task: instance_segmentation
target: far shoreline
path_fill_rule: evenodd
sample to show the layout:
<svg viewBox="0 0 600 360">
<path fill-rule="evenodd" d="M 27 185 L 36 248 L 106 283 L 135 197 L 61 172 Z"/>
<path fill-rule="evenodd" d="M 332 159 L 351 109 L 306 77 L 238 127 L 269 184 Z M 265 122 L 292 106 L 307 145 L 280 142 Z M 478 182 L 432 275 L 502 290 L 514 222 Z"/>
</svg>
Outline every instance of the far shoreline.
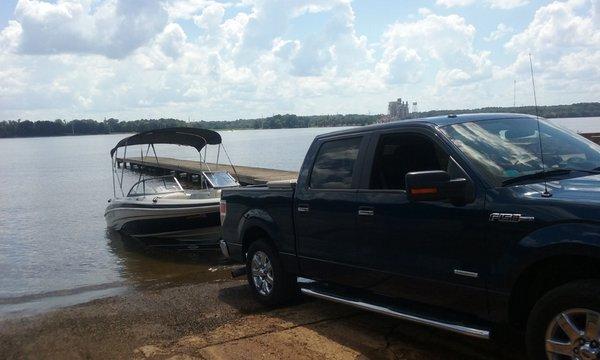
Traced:
<svg viewBox="0 0 600 360">
<path fill-rule="evenodd" d="M 280 127 L 273 127 L 251 128 L 247 127 L 233 128 L 206 128 L 218 132 L 252 130 L 272 130 L 295 129 L 324 128 L 334 128 L 360 126 L 365 126 L 375 124 L 373 123 L 368 123 L 366 124 L 336 124 L 321 126 Z M 0 139 L 21 139 L 59 137 L 68 137 L 91 136 L 104 135 L 121 134 L 125 135 L 138 133 L 138 131 L 115 131 L 113 132 L 83 133 L 75 134 L 69 133 L 61 134 L 39 135 L 34 135 L 30 136 L 26 135 L 20 136 L 0 136 Z M 578 116 L 556 117 L 544 117 L 548 120 L 561 119 L 587 119 L 600 118 L 600 114 L 593 116 Z M 598 133 L 600 130 L 593 132 L 576 132 L 583 135 Z M 198 127 L 196 126 L 185 126 L 185 124 L 192 125 L 196 123 L 186 123 L 181 127 Z M 416 119 L 422 118 L 420 117 L 416 117 L 408 119 L 398 120 L 397 121 Z M 164 127 L 157 126 L 156 129 Z M 153 121 L 160 121 L 158 120 L 150 120 Z M 128 121 L 122 121 L 125 123 Z"/>
<path fill-rule="evenodd" d="M 105 133 L 83 134 L 67 134 L 49 135 L 45 136 L 41 135 L 31 136 L 22 136 L 4 137 L 0 137 L 0 140 L 5 139 L 30 139 L 41 138 L 64 137 L 73 137 L 94 136 L 98 136 L 118 134 L 128 135 L 129 134 L 135 134 L 138 132 L 113 132 L 109 133 Z M 207 129 L 217 132 L 235 131 L 274 130 L 298 129 L 329 128 L 337 128 L 359 126 L 368 126 L 366 125 L 339 125 L 335 126 L 322 126 L 300 127 L 278 128 L 259 128 L 255 129 L 247 128 L 217 129 Z"/>
</svg>

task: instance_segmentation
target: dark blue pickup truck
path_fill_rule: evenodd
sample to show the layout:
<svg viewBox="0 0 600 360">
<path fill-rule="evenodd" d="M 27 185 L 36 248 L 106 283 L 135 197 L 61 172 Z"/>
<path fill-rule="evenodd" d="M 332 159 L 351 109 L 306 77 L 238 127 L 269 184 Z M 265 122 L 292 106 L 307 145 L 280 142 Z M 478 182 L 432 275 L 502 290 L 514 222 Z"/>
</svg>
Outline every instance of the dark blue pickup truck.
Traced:
<svg viewBox="0 0 600 360">
<path fill-rule="evenodd" d="M 316 137 L 308 152 L 296 181 L 270 183 L 264 186 L 223 189 L 221 209 L 224 254 L 245 263 L 249 284 L 257 300 L 270 305 L 280 304 L 301 293 L 484 339 L 501 323 L 525 332 L 529 356 L 536 359 L 600 359 L 600 161 L 600 147 L 578 135 L 531 116 L 511 114 L 469 114 L 428 118 L 355 128 Z"/>
</svg>

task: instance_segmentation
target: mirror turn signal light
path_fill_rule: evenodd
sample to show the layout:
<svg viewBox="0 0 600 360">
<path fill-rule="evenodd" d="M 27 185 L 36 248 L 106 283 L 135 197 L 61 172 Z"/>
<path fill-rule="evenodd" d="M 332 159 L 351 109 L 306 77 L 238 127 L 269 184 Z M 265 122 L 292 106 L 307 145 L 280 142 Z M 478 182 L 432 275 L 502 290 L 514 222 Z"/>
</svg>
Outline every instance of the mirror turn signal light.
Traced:
<svg viewBox="0 0 600 360">
<path fill-rule="evenodd" d="M 421 195 L 436 194 L 438 193 L 438 189 L 434 187 L 430 187 L 428 188 L 412 188 L 411 191 L 411 195 Z"/>
</svg>

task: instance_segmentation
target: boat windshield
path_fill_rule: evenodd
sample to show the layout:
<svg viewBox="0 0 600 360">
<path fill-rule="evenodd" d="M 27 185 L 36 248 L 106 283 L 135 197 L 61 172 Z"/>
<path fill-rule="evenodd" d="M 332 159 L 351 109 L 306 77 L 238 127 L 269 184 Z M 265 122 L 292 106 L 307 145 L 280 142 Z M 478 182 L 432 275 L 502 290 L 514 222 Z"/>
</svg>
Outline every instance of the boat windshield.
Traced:
<svg viewBox="0 0 600 360">
<path fill-rule="evenodd" d="M 543 145 L 545 171 L 563 171 L 594 172 L 600 169 L 600 147 L 592 142 L 579 135 L 563 129 L 547 121 L 540 121 L 539 126 L 541 137 L 538 133 L 538 124 L 535 118 L 516 119 L 486 120 L 461 123 L 441 127 L 441 131 L 470 159 L 473 164 L 495 186 L 510 183 L 524 176 L 530 177 L 543 171 L 542 158 L 540 154 L 540 137 Z"/>
<path fill-rule="evenodd" d="M 213 188 L 219 188 L 232 187 L 239 186 L 239 183 L 226 171 L 217 171 L 213 172 L 203 172 L 203 174 L 207 180 Z"/>
<path fill-rule="evenodd" d="M 150 195 L 170 193 L 179 192 L 185 192 L 175 177 L 168 176 L 166 177 L 162 177 L 146 179 L 140 181 L 133 185 L 127 196 L 137 196 Z"/>
</svg>

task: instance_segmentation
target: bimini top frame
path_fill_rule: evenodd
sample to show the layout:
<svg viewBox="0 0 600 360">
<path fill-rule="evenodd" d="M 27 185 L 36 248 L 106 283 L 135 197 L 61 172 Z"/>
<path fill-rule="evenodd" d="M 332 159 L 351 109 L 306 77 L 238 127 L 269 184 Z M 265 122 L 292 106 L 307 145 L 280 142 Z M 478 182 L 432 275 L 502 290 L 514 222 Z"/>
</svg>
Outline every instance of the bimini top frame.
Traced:
<svg viewBox="0 0 600 360">
<path fill-rule="evenodd" d="M 216 145 L 221 144 L 222 140 L 220 134 L 212 130 L 192 128 L 186 128 L 178 127 L 176 128 L 169 128 L 152 130 L 136 134 L 121 140 L 117 144 L 110 152 L 111 158 L 118 148 L 132 145 L 149 144 L 173 144 L 190 146 L 195 147 L 199 153 L 205 145 Z"/>
<path fill-rule="evenodd" d="M 218 165 L 221 146 L 237 178 L 237 173 L 222 143 L 222 138 L 217 132 L 206 129 L 177 127 L 169 128 L 159 129 L 142 132 L 120 140 L 110 151 L 111 160 L 113 171 L 113 191 L 116 198 L 116 190 L 115 175 L 121 191 L 122 196 L 125 196 L 123 189 L 123 184 L 124 166 L 120 178 L 117 172 L 117 159 L 115 155 L 119 148 L 124 147 L 123 159 L 126 160 L 127 147 L 131 145 L 148 145 L 145 156 L 148 157 L 149 150 L 152 149 L 158 166 L 160 164 L 154 148 L 154 144 L 171 144 L 189 146 L 193 147 L 198 151 L 200 158 L 200 164 L 206 166 L 210 172 L 206 160 L 206 145 L 219 145 L 217 156 L 217 167 Z M 140 154 L 142 161 L 144 157 L 143 150 Z M 205 150 L 204 158 L 203 159 L 201 149 Z M 140 181 L 142 178 L 142 173 L 140 172 Z"/>
</svg>

